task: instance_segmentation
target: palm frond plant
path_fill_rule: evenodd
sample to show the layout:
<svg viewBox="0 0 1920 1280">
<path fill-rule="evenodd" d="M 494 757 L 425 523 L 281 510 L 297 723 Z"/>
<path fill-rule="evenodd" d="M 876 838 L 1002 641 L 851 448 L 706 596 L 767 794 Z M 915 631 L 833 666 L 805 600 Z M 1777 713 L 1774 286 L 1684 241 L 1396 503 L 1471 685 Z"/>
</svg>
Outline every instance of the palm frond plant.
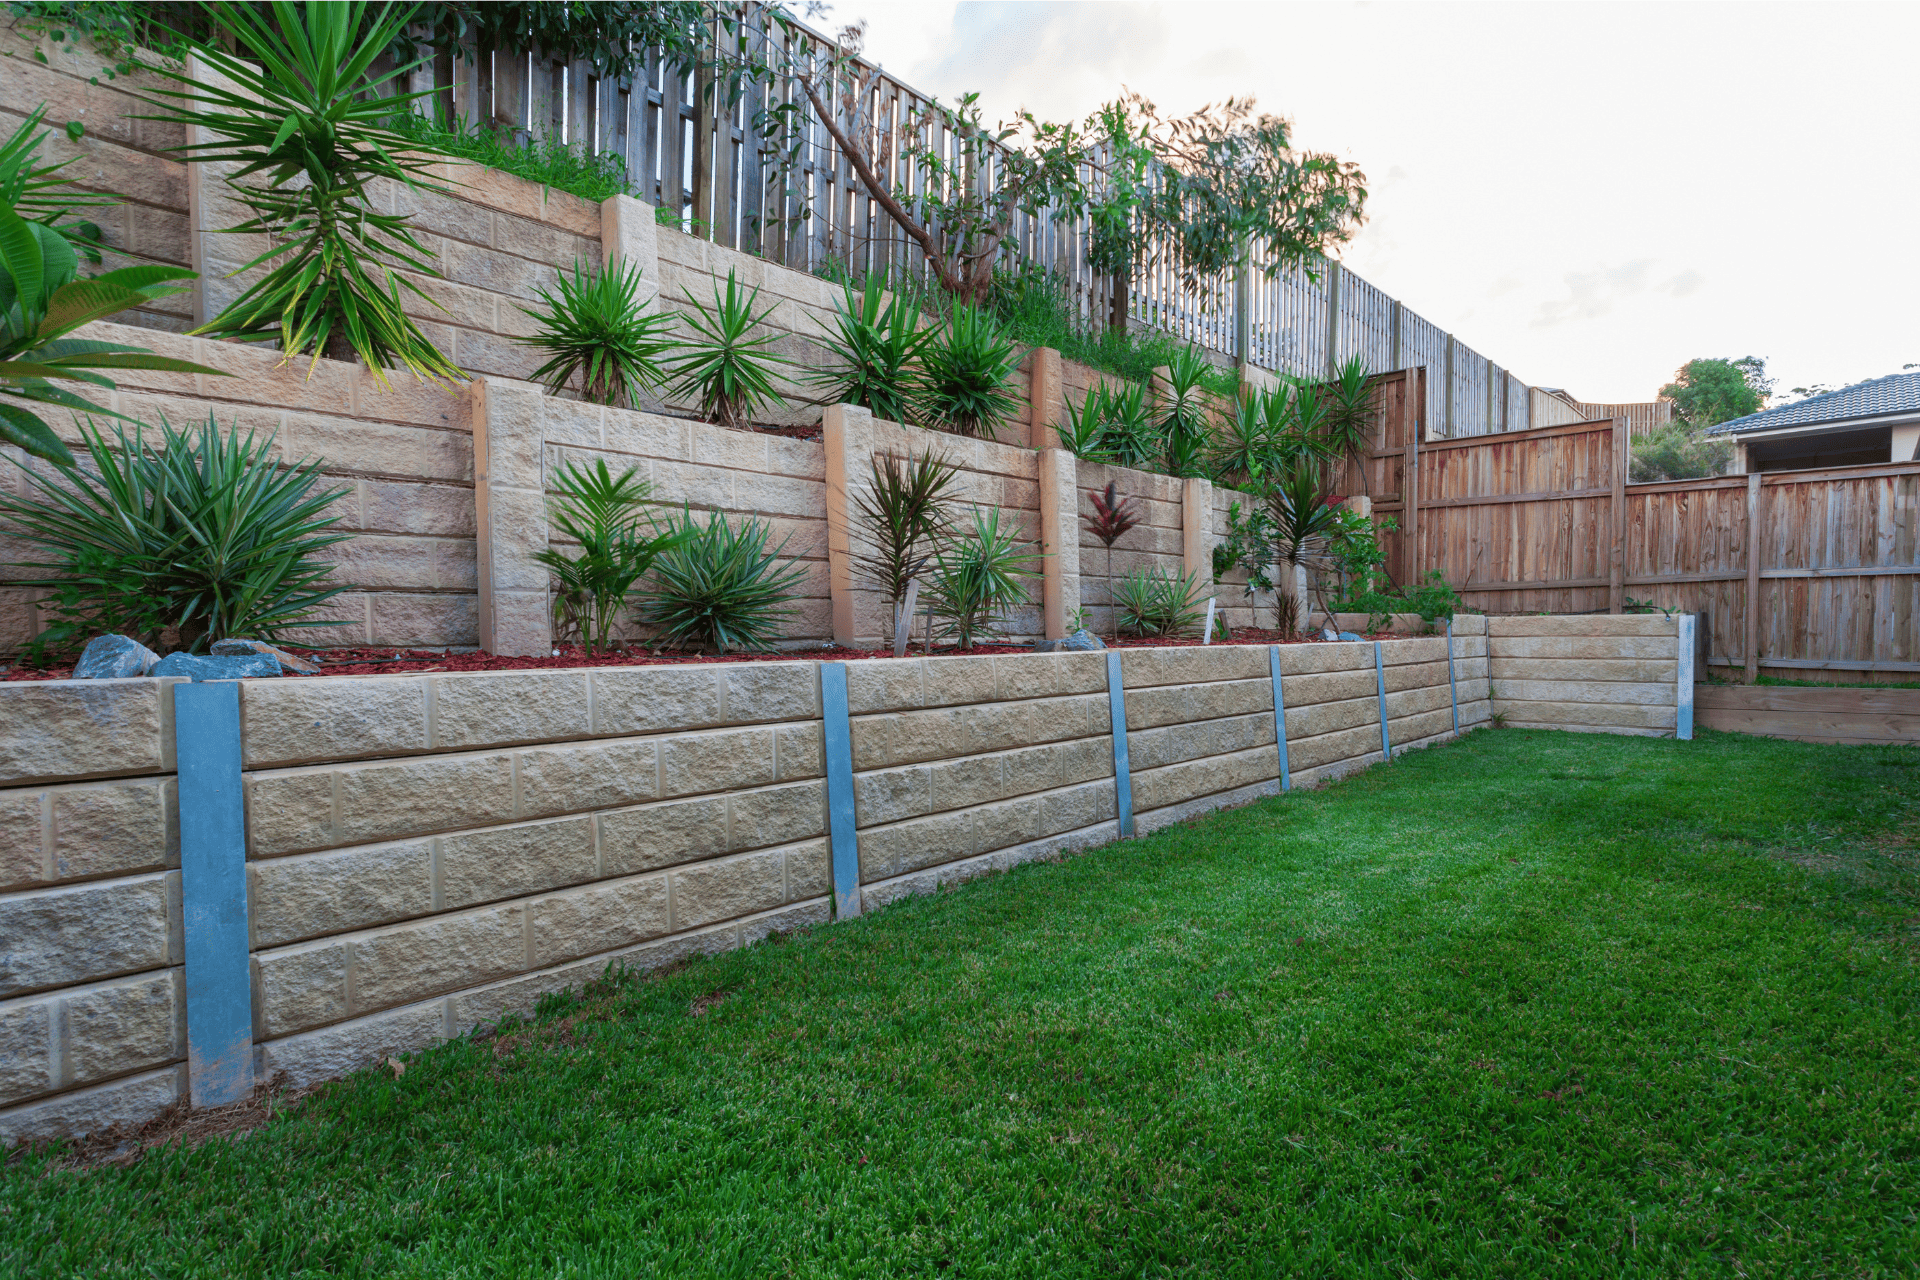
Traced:
<svg viewBox="0 0 1920 1280">
<path fill-rule="evenodd" d="M 682 316 L 692 333 L 679 344 L 683 353 L 668 365 L 673 381 L 669 395 L 697 402 L 704 417 L 726 427 L 750 426 L 753 414 L 767 405 L 782 407 L 787 403 L 773 384 L 776 368 L 794 363 L 772 352 L 777 336 L 757 331 L 774 307 L 754 312 L 760 289 L 744 290 L 730 269 L 723 289 L 716 283 L 712 308 L 686 294 L 691 310 Z"/>
<path fill-rule="evenodd" d="M 934 615 L 944 620 L 946 633 L 954 636 L 959 650 L 971 650 L 981 636 L 991 633 L 1009 611 L 1032 600 L 1025 582 L 1032 577 L 1041 554 L 1028 549 L 1016 526 L 1003 519 L 1002 509 L 973 507 L 970 524 L 942 543 L 935 557 L 935 583 L 931 601 Z"/>
<path fill-rule="evenodd" d="M 677 345 L 666 335 L 673 325 L 670 317 L 656 310 L 645 310 L 637 295 L 642 279 L 640 266 L 620 258 L 607 270 L 591 271 L 576 259 L 572 273 L 558 276 L 556 291 L 538 290 L 543 309 L 521 309 L 539 325 L 537 334 L 515 340 L 550 354 L 550 358 L 528 377 L 557 394 L 578 376 L 584 398 L 598 404 L 636 408 L 643 392 L 661 389 L 666 378 L 661 358 Z"/>
<path fill-rule="evenodd" d="M 48 557 L 14 564 L 34 575 L 15 583 L 52 592 L 40 605 L 56 619 L 39 640 L 59 644 L 99 630 L 127 633 L 156 649 L 173 633 L 181 649 L 198 652 L 214 639 L 236 636 L 282 639 L 290 632 L 339 624 L 310 617 L 316 608 L 349 587 L 330 580 L 334 566 L 313 558 L 349 535 L 329 532 L 340 518 L 326 511 L 345 489 L 319 487 L 319 459 L 283 464 L 274 459 L 274 437 L 221 431 L 211 417 L 196 429 L 176 429 L 163 418 L 155 440 L 138 426 L 131 437 L 117 425 L 111 437 L 90 418 L 80 425 L 88 465 L 60 464 L 52 475 L 25 469 L 28 491 L 23 497 L 0 491 L 0 516 L 8 519 L 14 536 Z"/>
<path fill-rule="evenodd" d="M 1256 389 L 1235 402 L 1234 411 L 1213 434 L 1207 460 L 1212 476 L 1223 485 L 1242 488 L 1256 485 L 1275 463 L 1279 433 L 1275 423 L 1271 402 L 1277 393 Z"/>
<path fill-rule="evenodd" d="M 948 491 L 958 470 L 957 465 L 929 450 L 911 461 L 894 455 L 875 455 L 871 460 L 870 486 L 855 496 L 854 504 L 868 546 L 855 556 L 855 562 L 889 600 L 895 649 L 910 625 L 906 601 L 913 583 L 925 573 L 949 527 Z"/>
<path fill-rule="evenodd" d="M 1122 578 L 1112 589 L 1118 629 L 1140 636 L 1158 637 L 1198 626 L 1205 611 L 1205 590 L 1197 573 L 1176 574 L 1155 566 L 1135 570 Z"/>
<path fill-rule="evenodd" d="M 1371 373 L 1363 359 L 1356 354 L 1338 366 L 1332 379 L 1317 388 L 1319 400 L 1324 408 L 1322 439 L 1329 454 L 1362 463 L 1372 440 L 1375 414 L 1374 407 L 1375 392 L 1371 384 Z"/>
<path fill-rule="evenodd" d="M 1168 434 L 1163 465 L 1165 474 L 1182 478 L 1198 478 L 1208 475 L 1207 452 L 1210 442 L 1206 434 L 1178 431 Z"/>
<path fill-rule="evenodd" d="M 1110 394 L 1105 384 L 1097 384 L 1088 390 L 1077 407 L 1071 399 L 1064 400 L 1067 422 L 1055 425 L 1055 430 L 1061 446 L 1081 461 L 1108 462 L 1113 460 L 1107 445 Z"/>
<path fill-rule="evenodd" d="M 688 530 L 660 530 L 643 510 L 651 496 L 651 485 L 630 467 L 616 477 L 601 457 L 587 468 L 569 460 L 551 480 L 559 498 L 551 504 L 551 521 L 563 536 L 578 546 L 573 553 L 552 546 L 533 557 L 551 571 L 556 587 L 553 603 L 556 640 L 582 643 L 589 653 L 611 647 L 615 626 L 637 581 L 649 572 L 660 555 L 691 539 Z"/>
<path fill-rule="evenodd" d="M 955 302 L 946 321 L 922 350 L 919 416 L 925 425 L 964 436 L 992 438 L 1019 411 L 1020 399 L 1009 386 L 1019 366 L 1015 345 L 989 311 Z"/>
<path fill-rule="evenodd" d="M 46 135 L 25 128 L 6 144 L 0 166 L 0 440 L 59 465 L 73 465 L 73 454 L 45 420 L 15 400 L 110 417 L 121 416 L 53 383 L 76 382 L 112 390 L 116 384 L 100 370 L 123 368 L 214 374 L 221 372 L 195 363 L 154 355 L 144 348 L 66 336 L 88 323 L 184 289 L 168 282 L 194 278 L 188 269 L 156 265 L 121 268 L 87 280 L 76 279 L 79 262 L 71 229 L 54 222 L 69 206 L 52 189 L 58 182 L 45 176 L 61 166 L 39 164 L 37 148 Z M 42 216 L 32 219 L 22 216 L 22 209 Z"/>
<path fill-rule="evenodd" d="M 1304 454 L 1271 481 L 1265 495 L 1273 546 L 1278 561 L 1286 567 L 1276 602 L 1277 624 L 1283 629 L 1298 631 L 1306 627 L 1310 573 L 1332 567 L 1329 549 L 1340 523 L 1336 498 L 1328 496 L 1322 486 L 1321 469 L 1316 458 Z"/>
<path fill-rule="evenodd" d="M 1093 510 L 1093 515 L 1081 515 L 1088 530 L 1104 546 L 1106 553 L 1105 575 L 1114 637 L 1118 636 L 1118 613 L 1111 608 L 1113 599 L 1112 550 L 1116 542 L 1140 522 L 1141 516 L 1132 499 L 1119 495 L 1116 482 L 1109 482 L 1104 491 L 1093 490 L 1088 493 Z"/>
<path fill-rule="evenodd" d="M 41 128 L 47 109 L 44 103 L 31 112 L 0 147 L 0 204 L 12 209 L 24 219 L 39 222 L 59 232 L 92 264 L 100 264 L 102 232 L 98 225 L 86 220 L 66 221 L 71 214 L 121 203 L 116 196 L 75 190 L 57 173 L 79 157 L 52 163 L 42 162 L 38 149 L 49 133 Z M 84 126 L 76 120 L 65 127 L 74 142 L 84 136 Z"/>
<path fill-rule="evenodd" d="M 179 88 L 162 88 L 142 100 L 156 112 L 143 118 L 197 128 L 212 140 L 175 148 L 197 163 L 233 163 L 229 186 L 252 217 L 224 231 L 267 236 L 271 247 L 235 272 L 273 265 L 197 334 L 248 341 L 277 340 L 288 358 L 311 351 L 315 361 L 338 345 L 351 349 L 384 387 L 387 368 L 401 365 L 422 379 L 464 380 L 465 374 L 436 348 L 404 310 L 407 298 L 433 302 L 405 273 L 438 274 L 405 214 L 380 212 L 367 188 L 376 178 L 443 193 L 426 171 L 445 152 L 433 140 L 401 133 L 388 122 L 411 111 L 420 93 L 392 92 L 420 63 L 374 72 L 375 60 L 398 41 L 419 7 L 385 4 L 370 16 L 363 0 L 340 3 L 276 1 L 266 7 L 226 4 L 207 6 L 213 24 L 231 34 L 234 50 L 187 38 L 193 56 L 224 80 L 202 81 L 185 69 L 155 68 Z"/>
<path fill-rule="evenodd" d="M 687 508 L 667 521 L 668 533 L 685 536 L 658 557 L 636 613 L 640 620 L 658 629 L 661 642 L 675 646 L 695 645 L 717 655 L 731 649 L 765 652 L 774 646 L 782 622 L 796 611 L 788 602 L 806 574 L 792 559 L 782 559 L 786 541 L 770 548 L 771 526 L 758 519 L 745 519 L 736 526 L 717 510 L 709 512 L 703 524 Z"/>
<path fill-rule="evenodd" d="M 808 376 L 809 383 L 820 388 L 825 402 L 852 404 L 869 409 L 877 419 L 909 423 L 920 388 L 919 360 L 935 331 L 921 328 L 919 308 L 899 291 L 887 295 L 884 277 L 873 273 L 857 295 L 850 281 L 844 284 L 844 303 L 822 341 L 836 364 Z"/>
</svg>

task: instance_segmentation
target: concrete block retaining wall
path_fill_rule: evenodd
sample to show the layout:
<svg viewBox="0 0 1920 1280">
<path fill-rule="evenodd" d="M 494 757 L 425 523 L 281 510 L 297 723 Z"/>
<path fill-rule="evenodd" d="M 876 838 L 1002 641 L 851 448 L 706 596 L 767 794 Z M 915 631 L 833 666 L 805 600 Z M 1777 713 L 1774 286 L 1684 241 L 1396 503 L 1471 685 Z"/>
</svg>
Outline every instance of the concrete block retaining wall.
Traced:
<svg viewBox="0 0 1920 1280">
<path fill-rule="evenodd" d="M 829 770 L 820 662 L 791 662 L 241 682 L 237 759 L 245 799 L 244 886 L 250 940 L 251 1076 L 308 1083 L 531 1007 L 541 993 L 584 982 L 613 960 L 643 969 L 829 919 L 831 896 Z M 172 708 L 176 680 L 0 684 L 0 1141 L 76 1134 L 151 1115 L 189 1088 L 185 899 Z M 844 666 L 857 877 L 845 887 L 864 910 L 985 871 L 1108 841 L 1120 833 L 1107 653 L 869 661 Z M 1119 651 L 1130 761 L 1126 794 L 1140 833 L 1278 790 L 1269 650 L 1259 645 Z M 1280 648 L 1292 782 L 1305 786 L 1381 759 L 1381 689 L 1394 750 L 1450 738 L 1453 710 L 1444 637 L 1397 640 L 1369 643 Z M 1486 642 L 1479 619 L 1462 619 L 1453 643 L 1461 731 L 1490 722 Z"/>
<path fill-rule="evenodd" d="M 1486 622 L 1493 649 L 1491 673 L 1493 710 L 1510 726 L 1661 736 L 1674 734 L 1683 708 L 1690 717 L 1694 675 L 1691 633 L 1682 644 L 1682 629 L 1691 627 L 1691 616 L 1631 615 L 1490 617 Z"/>
</svg>

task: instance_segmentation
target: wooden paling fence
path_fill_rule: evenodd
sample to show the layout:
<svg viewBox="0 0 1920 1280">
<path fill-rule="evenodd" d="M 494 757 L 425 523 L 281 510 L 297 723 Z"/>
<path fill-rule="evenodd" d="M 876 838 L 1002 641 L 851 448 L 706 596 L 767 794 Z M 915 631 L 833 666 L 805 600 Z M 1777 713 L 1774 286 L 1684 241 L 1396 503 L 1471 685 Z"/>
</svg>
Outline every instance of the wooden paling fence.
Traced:
<svg viewBox="0 0 1920 1280">
<path fill-rule="evenodd" d="M 587 62 L 559 62 L 535 51 L 466 49 L 416 73 L 411 88 L 439 91 L 431 101 L 469 127 L 486 125 L 524 140 L 553 141 L 620 158 L 633 188 L 690 232 L 799 270 L 925 276 L 924 256 L 869 196 L 790 73 L 754 82 L 732 103 L 700 75 L 677 71 L 653 49 L 633 76 L 599 77 Z M 1319 377 L 1355 354 L 1377 370 L 1422 365 L 1430 370 L 1422 418 L 1449 438 L 1527 428 L 1534 403 L 1526 383 L 1335 262 L 1321 264 L 1252 272 L 1244 288 L 1225 278 L 1189 289 L 1170 266 L 1161 265 L 1128 281 L 1129 319 L 1263 369 Z M 1011 238 L 1012 258 L 1052 273 L 1085 323 L 1096 326 L 1109 315 L 1115 280 L 1090 266 L 1088 216 L 1062 217 L 1018 214 Z M 929 97 L 882 73 L 874 77 L 869 109 L 887 176 L 911 194 L 926 180 L 900 158 L 900 134 L 928 106 Z M 804 66 L 824 55 L 829 39 L 796 22 L 772 22 L 761 5 L 744 5 L 737 36 L 750 54 L 780 67 Z M 958 158 L 960 142 L 936 119 L 924 123 L 934 149 Z"/>
<path fill-rule="evenodd" d="M 1493 613 L 1622 611 L 1642 604 L 1701 615 L 1701 657 L 1708 666 L 1791 678 L 1910 679 L 1920 671 L 1920 461 L 1643 484 L 1627 483 L 1627 421 L 1612 419 L 1463 440 L 1423 440 L 1405 406 L 1420 403 L 1411 369 L 1380 379 L 1380 429 L 1365 481 L 1376 513 L 1395 517 L 1400 529 L 1387 540 L 1389 563 L 1401 583 L 1438 571 L 1472 607 Z"/>
</svg>

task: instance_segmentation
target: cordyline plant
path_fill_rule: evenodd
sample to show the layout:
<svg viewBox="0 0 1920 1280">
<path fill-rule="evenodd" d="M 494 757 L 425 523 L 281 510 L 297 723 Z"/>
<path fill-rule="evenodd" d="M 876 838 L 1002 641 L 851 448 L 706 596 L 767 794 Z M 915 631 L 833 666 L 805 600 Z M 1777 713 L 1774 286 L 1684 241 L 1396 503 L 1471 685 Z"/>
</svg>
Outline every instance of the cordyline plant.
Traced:
<svg viewBox="0 0 1920 1280">
<path fill-rule="evenodd" d="M 1112 550 L 1116 542 L 1140 522 L 1141 518 L 1131 498 L 1119 496 L 1116 482 L 1109 482 L 1104 491 L 1094 490 L 1088 493 L 1095 514 L 1081 516 L 1087 528 L 1106 548 L 1105 580 L 1108 590 L 1113 636 L 1118 639 L 1118 611 L 1113 607 Z"/>
<path fill-rule="evenodd" d="M 1339 496 L 1324 493 L 1318 458 L 1303 454 L 1293 465 L 1271 480 L 1264 495 L 1268 514 L 1267 527 L 1277 559 L 1285 568 L 1276 598 L 1277 625 L 1283 630 L 1304 631 L 1308 615 L 1310 574 L 1335 567 L 1330 554 L 1331 542 L 1340 529 Z"/>
<path fill-rule="evenodd" d="M 854 503 L 869 545 L 854 560 L 889 599 L 896 655 L 903 652 L 904 637 L 910 629 L 912 609 L 918 582 L 936 555 L 941 541 L 948 533 L 948 492 L 958 466 L 928 450 L 912 461 L 893 455 L 875 455 L 871 460 L 870 488 L 855 495 Z"/>
<path fill-rule="evenodd" d="M 249 4 L 205 4 L 209 24 L 230 34 L 237 50 L 189 38 L 192 55 L 231 84 L 202 82 L 186 70 L 155 69 L 181 86 L 142 100 L 160 112 L 143 118 L 198 128 L 213 140 L 177 148 L 197 163 L 222 162 L 239 166 L 228 180 L 235 196 L 254 216 L 225 231 L 266 236 L 273 245 L 234 274 L 272 264 L 266 274 L 196 333 L 248 341 L 277 339 L 287 357 L 312 351 L 315 362 L 335 344 L 348 346 L 383 386 L 388 366 L 402 365 L 423 379 L 464 380 L 465 374 L 438 350 L 403 310 L 406 296 L 432 302 L 402 271 L 438 275 L 405 214 L 381 213 L 367 190 L 377 178 L 442 193 L 447 190 L 425 176 L 440 153 L 434 143 L 400 133 L 387 122 L 410 111 L 421 94 L 385 92 L 421 64 L 418 60 L 372 76 L 372 63 L 399 39 L 418 9 L 387 4 L 369 17 L 366 3 L 275 2 L 263 11 Z"/>
</svg>

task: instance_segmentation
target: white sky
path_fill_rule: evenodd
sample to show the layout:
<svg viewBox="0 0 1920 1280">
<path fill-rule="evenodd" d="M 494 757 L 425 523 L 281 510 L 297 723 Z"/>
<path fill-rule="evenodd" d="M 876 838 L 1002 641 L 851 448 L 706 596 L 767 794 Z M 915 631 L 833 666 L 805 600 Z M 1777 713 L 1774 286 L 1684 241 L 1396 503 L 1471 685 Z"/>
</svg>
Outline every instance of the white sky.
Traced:
<svg viewBox="0 0 1920 1280">
<path fill-rule="evenodd" d="M 945 98 L 979 89 L 990 120 L 1023 105 L 1050 119 L 1081 118 L 1128 86 L 1175 112 L 1237 94 L 1296 121 L 1296 144 L 1358 161 L 1370 179 L 1370 222 L 1342 256 L 1350 268 L 1520 377 L 1595 401 L 1649 400 L 1680 364 L 1696 356 L 1764 356 L 1780 390 L 1817 381 L 1837 385 L 1895 371 L 1920 357 L 1920 93 L 1914 69 L 1920 5 L 1034 3 L 840 0 L 816 27 L 868 19 L 867 52 L 901 80 Z"/>
</svg>

